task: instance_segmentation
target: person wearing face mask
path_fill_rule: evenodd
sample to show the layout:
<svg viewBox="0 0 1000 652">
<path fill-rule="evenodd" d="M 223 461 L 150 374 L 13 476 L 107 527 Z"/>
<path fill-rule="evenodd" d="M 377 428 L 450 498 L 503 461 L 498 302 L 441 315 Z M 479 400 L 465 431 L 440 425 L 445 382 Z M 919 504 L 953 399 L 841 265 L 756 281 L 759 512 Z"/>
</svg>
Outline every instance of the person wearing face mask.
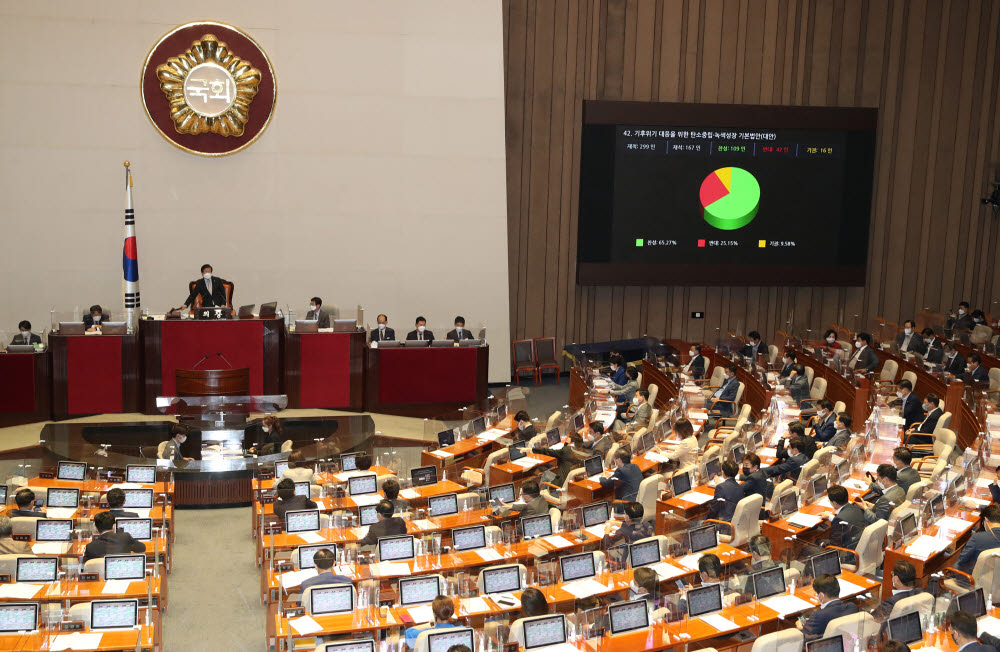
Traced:
<svg viewBox="0 0 1000 652">
<path fill-rule="evenodd" d="M 787 459 L 791 456 L 790 452 L 790 443 L 793 438 L 797 438 L 801 440 L 802 445 L 799 449 L 808 459 L 812 459 L 819 447 L 815 440 L 807 435 L 806 436 L 805 427 L 803 423 L 796 421 L 789 423 L 786 435 L 780 439 L 776 448 L 775 456 L 780 461 Z"/>
<path fill-rule="evenodd" d="M 624 385 L 612 387 L 609 392 L 615 399 L 617 404 L 616 409 L 620 419 L 624 418 L 621 415 L 627 411 L 635 396 L 635 392 L 639 390 L 638 379 L 639 371 L 634 367 L 628 367 L 625 372 L 627 381 Z"/>
<path fill-rule="evenodd" d="M 534 480 L 528 480 L 521 484 L 520 497 L 512 504 L 501 503 L 501 508 L 499 514 L 500 518 L 506 518 L 513 511 L 519 511 L 518 517 L 525 517 L 538 516 L 549 514 L 550 507 L 548 503 L 544 498 L 540 496 L 540 488 L 538 482 Z"/>
<path fill-rule="evenodd" d="M 943 411 L 940 407 L 940 400 L 934 393 L 927 393 L 924 398 L 922 405 L 925 415 L 922 421 L 910 429 L 905 441 L 906 445 L 929 445 L 933 444 L 933 433 L 936 428 L 939 419 L 942 415 Z M 919 452 L 914 456 L 922 456 Z M 922 453 L 925 455 L 930 453 Z"/>
<path fill-rule="evenodd" d="M 705 370 L 705 359 L 702 354 L 702 346 L 699 344 L 693 344 L 689 350 L 690 360 L 688 364 L 683 367 L 683 372 L 690 375 L 695 379 L 700 379 L 704 378 Z"/>
<path fill-rule="evenodd" d="M 726 459 L 720 464 L 724 480 L 714 488 L 714 495 L 706 519 L 714 519 L 731 523 L 738 502 L 744 498 L 743 490 L 736 480 L 740 467 L 731 459 Z"/>
<path fill-rule="evenodd" d="M 525 443 L 537 434 L 535 429 L 532 424 L 531 419 L 526 411 L 520 410 L 514 415 L 514 420 L 516 431 L 511 433 L 513 438 L 516 443 Z"/>
<path fill-rule="evenodd" d="M 971 613 L 964 611 L 956 611 L 950 615 L 948 632 L 952 640 L 957 647 L 956 652 L 998 652 L 996 647 L 1000 640 L 984 631 L 982 636 L 978 637 L 978 624 L 976 619 Z"/>
<path fill-rule="evenodd" d="M 816 442 L 823 443 L 829 442 L 837 432 L 836 425 L 836 416 L 833 411 L 834 404 L 828 399 L 823 398 L 819 403 L 816 415 L 811 419 L 813 431 L 813 436 Z"/>
<path fill-rule="evenodd" d="M 881 494 L 872 504 L 860 498 L 859 504 L 865 511 L 865 522 L 869 525 L 881 519 L 888 521 L 892 510 L 905 501 L 905 491 L 896 483 L 897 475 L 896 468 L 889 464 L 880 464 L 877 469 L 875 480 L 872 484 L 872 489 Z"/>
<path fill-rule="evenodd" d="M 621 542 L 630 544 L 645 538 L 653 536 L 653 521 L 643 521 L 644 509 L 641 503 L 633 501 L 627 504 L 624 511 L 627 521 L 619 527 L 617 523 L 609 521 L 604 528 L 603 544 L 606 549 Z"/>
<path fill-rule="evenodd" d="M 205 263 L 201 268 L 202 277 L 194 283 L 187 299 L 180 309 L 182 311 L 195 304 L 196 298 L 200 296 L 202 307 L 224 307 L 228 305 L 224 286 L 225 280 L 213 276 L 213 269 L 211 265 Z"/>
<path fill-rule="evenodd" d="M 762 496 L 762 504 L 766 504 L 773 494 L 774 487 L 767 475 L 760 467 L 761 461 L 758 455 L 754 453 L 747 453 L 742 460 L 742 472 L 738 478 L 741 482 L 740 487 L 745 498 L 755 494 Z M 766 518 L 766 512 L 762 507 L 760 519 Z"/>
<path fill-rule="evenodd" d="M 768 351 L 767 346 L 764 342 L 759 332 L 755 331 L 751 331 L 748 335 L 748 339 L 741 351 L 742 355 L 751 359 L 755 359 L 757 355 L 766 355 Z"/>
<path fill-rule="evenodd" d="M 651 405 L 648 403 L 649 393 L 648 389 L 637 389 L 632 400 L 633 406 L 631 410 L 632 416 L 628 421 L 616 420 L 613 427 L 617 431 L 622 431 L 635 432 L 642 428 L 648 427 L 652 411 Z"/>
<path fill-rule="evenodd" d="M 892 459 L 892 463 L 897 470 L 897 484 L 902 488 L 904 492 L 908 492 L 909 488 L 913 485 L 921 481 L 921 477 L 918 471 L 910 466 L 913 458 L 911 452 L 908 448 L 900 446 L 894 449 Z"/>
<path fill-rule="evenodd" d="M 965 372 L 967 363 L 965 358 L 962 354 L 958 352 L 957 345 L 949 340 L 944 346 L 944 353 L 943 370 L 948 374 L 954 377 L 958 377 Z"/>
<path fill-rule="evenodd" d="M 835 424 L 836 431 L 834 435 L 825 445 L 834 447 L 840 450 L 844 450 L 852 435 L 851 426 L 853 420 L 850 414 L 846 412 L 837 413 Z"/>
<path fill-rule="evenodd" d="M 418 316 L 415 321 L 415 329 L 409 332 L 405 340 L 415 340 L 419 341 L 426 340 L 434 340 L 434 333 L 426 328 L 426 319 L 422 316 Z"/>
<path fill-rule="evenodd" d="M 312 466 L 306 463 L 304 456 L 301 451 L 296 450 L 291 452 L 287 459 L 289 464 L 287 469 L 282 474 L 281 478 L 289 478 L 296 482 L 308 482 L 311 484 L 315 484 L 315 479 Z"/>
<path fill-rule="evenodd" d="M 311 297 L 309 309 L 306 315 L 306 320 L 318 320 L 317 327 L 321 329 L 331 328 L 330 314 L 322 308 L 323 303 L 321 297 Z"/>
<path fill-rule="evenodd" d="M 977 352 L 972 352 L 968 359 L 968 366 L 966 371 L 962 378 L 963 382 L 972 385 L 984 383 L 990 383 L 989 374 L 982 364 L 982 358 Z"/>
<path fill-rule="evenodd" d="M 742 593 L 747 594 L 752 593 L 751 580 L 751 574 L 783 565 L 773 560 L 771 556 L 771 543 L 767 536 L 761 534 L 757 534 L 750 537 L 748 541 L 748 549 L 751 555 L 751 564 L 743 584 Z"/>
<path fill-rule="evenodd" d="M 41 339 L 39 335 L 31 333 L 31 323 L 25 319 L 18 323 L 19 334 L 14 336 L 9 344 L 18 345 L 28 345 L 41 344 Z"/>
<path fill-rule="evenodd" d="M 1000 548 L 1000 505 L 990 504 L 981 511 L 983 522 L 982 531 L 974 533 L 962 549 L 955 564 L 955 568 L 964 573 L 971 574 L 981 553 L 990 550 Z"/>
<path fill-rule="evenodd" d="M 603 459 L 607 454 L 613 442 L 612 437 L 606 433 L 602 423 L 597 421 L 589 423 L 588 429 L 589 431 L 585 437 L 585 441 L 584 446 L 596 454 L 599 454 Z"/>
<path fill-rule="evenodd" d="M 103 324 L 110 320 L 110 315 L 104 313 L 101 306 L 96 304 L 91 306 L 87 314 L 84 315 L 82 319 L 85 329 L 89 332 L 97 331 L 101 330 Z"/>
<path fill-rule="evenodd" d="M 855 340 L 856 352 L 849 361 L 848 366 L 856 371 L 863 372 L 870 372 L 875 370 L 878 366 L 880 362 L 878 356 L 871 348 L 872 340 L 871 335 L 865 332 L 857 333 Z"/>
<path fill-rule="evenodd" d="M 831 328 L 824 333 L 824 345 L 827 352 L 831 354 L 835 351 L 839 352 L 844 349 L 837 340 L 837 332 Z"/>
<path fill-rule="evenodd" d="M 944 353 L 941 343 L 934 332 L 931 328 L 926 328 L 921 331 L 924 347 L 923 355 L 926 362 L 937 364 L 943 363 Z"/>
<path fill-rule="evenodd" d="M 615 386 L 624 386 L 627 382 L 627 378 L 624 360 L 620 354 L 612 354 L 610 358 L 610 377 Z"/>
<path fill-rule="evenodd" d="M 648 567 L 642 567 L 633 571 L 633 579 L 629 587 L 628 601 L 643 599 L 646 601 L 648 610 L 650 613 L 654 610 L 659 591 L 658 582 L 658 578 L 655 571 Z"/>
<path fill-rule="evenodd" d="M 897 384 L 896 400 L 889 404 L 891 405 L 898 406 L 904 419 L 904 429 L 908 429 L 915 423 L 920 422 L 923 418 L 923 412 L 918 398 L 912 391 L 912 383 L 906 379 L 901 379 Z"/>
<path fill-rule="evenodd" d="M 550 482 L 560 488 L 564 485 L 566 478 L 570 471 L 581 465 L 584 460 L 592 456 L 590 452 L 583 449 L 583 441 L 580 433 L 572 432 L 568 438 L 568 442 L 558 449 L 535 446 L 532 451 L 533 453 L 552 457 L 557 461 L 557 469 Z"/>
<path fill-rule="evenodd" d="M 852 550 L 856 547 L 866 526 L 864 510 L 851 502 L 846 488 L 839 485 L 831 485 L 828 490 L 827 495 L 833 510 L 829 515 L 830 519 L 830 537 L 828 542 L 819 542 L 821 546 L 831 545 L 841 548 Z M 847 560 L 846 553 L 841 553 L 841 558 Z"/>
<path fill-rule="evenodd" d="M 908 319 L 903 322 L 903 332 L 897 336 L 896 343 L 900 352 L 909 352 L 922 354 L 926 349 L 922 338 L 916 333 L 914 320 Z"/>
<path fill-rule="evenodd" d="M 950 313 L 947 326 L 951 330 L 972 330 L 975 324 L 970 313 L 970 304 L 966 301 L 961 301 L 956 312 Z"/>
<path fill-rule="evenodd" d="M 716 554 L 709 553 L 699 557 L 698 562 L 699 578 L 701 582 L 700 587 L 712 586 L 720 584 L 722 573 L 722 566 L 720 558 Z M 678 610 L 685 613 L 687 609 L 686 593 L 693 588 L 691 584 L 687 584 L 684 590 L 681 591 L 678 603 Z M 725 587 L 723 587 L 723 594 L 726 595 Z"/>
<path fill-rule="evenodd" d="M 778 375 L 779 378 L 785 378 L 789 376 L 796 361 L 796 354 L 794 350 L 786 350 L 786 351 L 782 359 L 782 368 Z"/>
<path fill-rule="evenodd" d="M 184 426 L 175 423 L 171 425 L 170 430 L 172 436 L 168 441 L 162 452 L 158 457 L 161 459 L 177 461 L 191 461 L 193 458 L 184 457 L 181 451 L 181 445 L 187 440 L 187 430 Z"/>
<path fill-rule="evenodd" d="M 395 330 L 387 326 L 387 317 L 384 313 L 377 316 L 377 327 L 371 331 L 370 340 L 372 342 L 389 341 L 395 341 Z"/>
<path fill-rule="evenodd" d="M 257 437 L 258 444 L 250 448 L 250 454 L 266 455 L 275 453 L 284 440 L 280 420 L 270 414 L 261 420 L 258 427 L 260 432 Z"/>
<path fill-rule="evenodd" d="M 781 463 L 768 467 L 765 472 L 770 477 L 777 477 L 787 474 L 793 479 L 797 480 L 802 466 L 809 461 L 809 457 L 803 453 L 806 445 L 803 437 L 796 436 L 789 439 L 788 448 L 788 458 Z"/>
<path fill-rule="evenodd" d="M 603 477 L 599 479 L 601 486 L 606 489 L 614 486 L 615 499 L 619 501 L 634 501 L 637 495 L 640 484 L 643 478 L 641 470 L 636 464 L 632 463 L 630 453 L 625 450 L 618 450 L 612 463 L 613 473 L 611 477 Z"/>
<path fill-rule="evenodd" d="M 812 613 L 804 623 L 800 620 L 796 620 L 796 627 L 802 631 L 804 638 L 808 641 L 815 640 L 823 636 L 829 622 L 840 617 L 854 614 L 858 612 L 858 607 L 852 602 L 843 602 L 839 599 L 840 593 L 840 585 L 837 577 L 827 574 L 822 574 L 813 580 L 813 587 L 821 607 Z"/>
<path fill-rule="evenodd" d="M 735 415 L 735 402 L 739 386 L 739 382 L 737 379 L 737 369 L 736 365 L 729 365 L 726 370 L 723 383 L 713 394 L 709 400 L 708 411 L 711 416 L 718 417 L 729 417 Z M 713 429 L 707 427 L 706 431 Z"/>
<path fill-rule="evenodd" d="M 805 373 L 805 366 L 799 363 L 792 365 L 792 369 L 785 384 L 791 395 L 793 401 L 797 404 L 810 398 L 810 387 L 808 378 Z"/>
<path fill-rule="evenodd" d="M 454 323 L 455 328 L 446 334 L 446 338 L 455 342 L 457 342 L 463 339 L 474 339 L 473 333 L 465 328 L 465 318 L 461 316 L 456 316 Z"/>
</svg>

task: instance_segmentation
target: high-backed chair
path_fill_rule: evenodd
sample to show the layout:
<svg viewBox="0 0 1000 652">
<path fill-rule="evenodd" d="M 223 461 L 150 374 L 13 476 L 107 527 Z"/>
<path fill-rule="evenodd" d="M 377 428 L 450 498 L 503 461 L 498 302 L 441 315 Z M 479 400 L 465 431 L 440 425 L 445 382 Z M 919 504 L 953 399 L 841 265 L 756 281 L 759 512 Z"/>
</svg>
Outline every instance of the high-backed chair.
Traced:
<svg viewBox="0 0 1000 652">
<path fill-rule="evenodd" d="M 609 449 L 605 457 L 604 464 L 605 468 L 610 468 L 612 461 L 620 448 L 620 443 L 613 443 Z"/>
<path fill-rule="evenodd" d="M 930 614 L 933 609 L 935 600 L 933 594 L 927 592 L 923 592 L 916 595 L 905 598 L 899 601 L 894 605 L 890 614 L 889 618 L 895 618 L 906 614 L 915 612 L 924 615 Z"/>
<path fill-rule="evenodd" d="M 812 459 L 817 462 L 819 466 L 826 466 L 830 464 L 833 454 L 837 452 L 837 447 L 825 446 L 818 449 Z"/>
<path fill-rule="evenodd" d="M 944 458 L 948 462 L 955 450 L 957 439 L 955 432 L 947 428 L 935 428 L 933 436 L 933 443 L 929 445 L 925 444 L 907 444 L 913 451 L 929 452 L 931 455 L 925 455 L 920 461 L 923 463 L 920 465 L 925 467 L 933 463 L 933 460 Z"/>
<path fill-rule="evenodd" d="M 489 454 L 484 464 L 482 469 L 471 467 L 464 467 L 462 477 L 467 479 L 474 484 L 481 486 L 490 486 L 490 473 L 491 467 L 495 464 L 501 464 L 509 459 L 509 448 L 505 447 L 497 450 Z"/>
<path fill-rule="evenodd" d="M 555 507 L 550 507 L 549 512 L 551 528 L 554 533 L 558 528 L 562 513 L 561 510 Z"/>
<path fill-rule="evenodd" d="M 85 629 L 89 629 L 91 625 L 91 606 L 90 602 L 82 602 L 70 606 L 68 617 L 74 622 L 82 622 Z M 99 597 L 95 595 L 95 599 Z"/>
<path fill-rule="evenodd" d="M 547 420 L 545 428 L 546 432 L 547 431 L 557 426 L 558 422 L 562 415 L 561 411 L 558 410 L 553 412 Z"/>
<path fill-rule="evenodd" d="M 892 359 L 886 359 L 883 364 L 883 366 L 879 376 L 879 383 L 884 384 L 891 384 L 895 382 L 897 371 L 898 373 L 898 363 Z"/>
<path fill-rule="evenodd" d="M 793 479 L 786 479 L 775 485 L 768 507 L 768 511 L 774 514 L 780 513 L 780 497 L 788 493 L 798 493 L 798 489 L 794 485 Z"/>
<path fill-rule="evenodd" d="M 557 384 L 561 383 L 560 378 L 561 366 L 556 357 L 555 344 L 555 337 L 541 337 L 539 338 L 534 338 L 535 357 L 537 368 L 537 374 L 540 382 L 542 372 L 547 369 L 554 370 Z"/>
<path fill-rule="evenodd" d="M 846 411 L 846 404 L 842 401 L 837 401 L 834 405 L 834 414 L 838 414 Z"/>
<path fill-rule="evenodd" d="M 656 502 L 660 494 L 660 483 L 664 481 L 664 476 L 660 474 L 653 474 L 643 479 L 640 483 L 636 497 L 636 502 L 642 503 L 644 511 L 643 521 L 654 521 L 657 513 Z"/>
<path fill-rule="evenodd" d="M 534 379 L 536 387 L 540 382 L 540 380 L 534 346 L 534 341 L 530 339 L 512 340 L 512 363 L 516 381 L 519 387 L 520 383 L 521 375 L 526 372 L 530 373 Z"/>
<path fill-rule="evenodd" d="M 105 580 L 105 558 L 97 558 L 88 560 L 85 562 L 83 572 L 88 573 L 97 573 L 99 580 Z"/>
<path fill-rule="evenodd" d="M 859 649 L 866 649 L 868 645 L 868 640 L 879 633 L 879 625 L 870 613 L 862 611 L 857 613 L 831 620 L 827 625 L 823 638 L 839 635 L 843 637 L 844 650 L 855 649 L 854 643 L 860 636 Z"/>
<path fill-rule="evenodd" d="M 33 517 L 13 517 L 11 519 L 13 535 L 29 535 L 34 538 L 36 527 L 36 522 L 40 519 Z"/>
<path fill-rule="evenodd" d="M 169 443 L 169 440 L 163 441 L 158 444 L 156 448 L 156 454 L 158 459 L 162 457 L 166 448 Z"/>
<path fill-rule="evenodd" d="M 750 652 L 801 652 L 804 638 L 801 631 L 793 627 L 757 637 L 754 642 Z"/>
<path fill-rule="evenodd" d="M 651 406 L 653 406 L 655 413 L 655 401 L 658 395 L 659 390 L 658 385 L 654 383 L 650 383 L 647 387 L 649 394 L 648 401 Z M 655 418 L 651 418 L 651 423 L 655 422 Z"/>
<path fill-rule="evenodd" d="M 1000 389 L 1000 367 L 994 367 L 989 370 L 988 375 L 990 380 L 989 389 L 994 390 Z"/>
<path fill-rule="evenodd" d="M 565 509 L 568 501 L 572 498 L 569 494 L 568 489 L 569 483 L 578 480 L 583 479 L 586 469 L 582 467 L 572 470 L 568 473 L 562 486 L 558 486 L 550 483 L 542 483 L 542 488 L 540 494 L 551 505 L 555 506 L 561 509 Z"/>
<path fill-rule="evenodd" d="M 17 559 L 23 557 L 34 557 L 37 555 L 31 554 L 0 554 L 0 575 L 7 575 L 13 580 L 15 577 L 17 563 Z"/>
<path fill-rule="evenodd" d="M 811 386 L 814 380 L 815 375 L 815 371 L 813 367 L 809 366 L 804 366 L 805 374 L 809 385 Z"/>
<path fill-rule="evenodd" d="M 887 520 L 879 519 L 865 528 L 862 533 L 857 546 L 853 551 L 835 546 L 827 546 L 827 548 L 840 550 L 855 558 L 855 564 L 841 562 L 842 567 L 861 575 L 873 575 L 875 571 L 882 563 L 884 555 L 884 546 L 888 524 Z"/>
<path fill-rule="evenodd" d="M 806 462 L 801 468 L 797 482 L 801 486 L 807 483 L 815 476 L 819 469 L 819 463 L 815 458 Z"/>
<path fill-rule="evenodd" d="M 779 349 L 776 345 L 772 344 L 768 346 L 768 366 L 774 365 L 778 357 Z"/>
<path fill-rule="evenodd" d="M 753 494 L 740 500 L 737 504 L 731 523 L 714 519 L 706 519 L 704 523 L 714 523 L 720 526 L 719 541 L 735 547 L 743 547 L 753 535 L 761 534 L 761 525 L 758 517 L 764 498 L 758 494 Z M 730 529 L 730 534 L 723 533 L 726 529 Z"/>
<path fill-rule="evenodd" d="M 980 553 L 971 574 L 962 572 L 952 567 L 945 568 L 945 578 L 942 584 L 944 588 L 954 594 L 959 594 L 981 586 L 986 588 L 987 594 L 993 585 L 995 576 L 1000 568 L 1000 549 L 992 549 Z"/>
<path fill-rule="evenodd" d="M 912 387 L 912 391 L 916 392 L 917 384 L 917 376 L 915 372 L 910 370 L 902 372 L 901 380 L 904 379 L 910 382 Z"/>
</svg>

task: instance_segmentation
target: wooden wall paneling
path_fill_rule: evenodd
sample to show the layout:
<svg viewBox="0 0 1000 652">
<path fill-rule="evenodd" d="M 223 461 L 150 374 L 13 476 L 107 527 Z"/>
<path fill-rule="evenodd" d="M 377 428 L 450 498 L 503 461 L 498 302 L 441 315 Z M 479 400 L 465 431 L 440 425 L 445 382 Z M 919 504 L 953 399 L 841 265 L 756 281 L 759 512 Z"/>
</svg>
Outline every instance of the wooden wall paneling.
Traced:
<svg viewBox="0 0 1000 652">
<path fill-rule="evenodd" d="M 682 96 L 681 88 L 683 84 L 685 72 L 682 62 L 688 58 L 682 57 L 688 32 L 684 28 L 684 10 L 685 0 L 669 0 L 658 4 L 660 18 L 659 25 L 659 47 L 656 56 L 658 63 L 657 101 L 680 101 Z"/>
<path fill-rule="evenodd" d="M 567 80 L 567 55 L 569 20 L 569 1 L 557 0 L 551 3 L 554 9 L 552 23 L 552 38 L 551 91 L 549 99 L 550 124 L 549 133 L 549 146 L 546 179 L 561 180 L 563 167 L 571 162 L 566 160 L 566 146 L 563 137 L 563 129 L 567 91 L 573 88 Z M 541 324 L 537 332 L 538 336 L 551 334 L 555 332 L 558 309 L 562 299 L 559 290 L 560 272 L 559 259 L 561 228 L 560 211 L 563 192 L 571 192 L 563 184 L 554 182 L 547 184 L 547 204 L 544 222 L 546 229 L 544 250 L 538 253 L 545 263 Z"/>
<path fill-rule="evenodd" d="M 773 43 L 767 43 L 766 35 L 768 0 L 749 0 L 743 8 L 746 12 L 741 11 L 741 20 L 745 21 L 741 26 L 741 31 L 745 34 L 737 83 L 739 87 L 738 96 L 739 102 L 749 104 L 761 104 L 761 90 L 764 73 L 765 52 L 768 48 L 773 58 Z"/>
</svg>

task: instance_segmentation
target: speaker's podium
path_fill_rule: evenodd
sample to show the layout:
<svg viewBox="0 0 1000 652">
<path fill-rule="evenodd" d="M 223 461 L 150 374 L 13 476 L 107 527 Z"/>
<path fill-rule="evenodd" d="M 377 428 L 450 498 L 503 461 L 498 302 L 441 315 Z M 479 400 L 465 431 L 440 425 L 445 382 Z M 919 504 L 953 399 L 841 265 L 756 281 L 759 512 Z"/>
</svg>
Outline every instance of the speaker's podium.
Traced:
<svg viewBox="0 0 1000 652">
<path fill-rule="evenodd" d="M 244 436 L 251 412 L 278 412 L 286 407 L 288 398 L 284 395 L 250 396 L 250 371 L 248 367 L 230 369 L 175 369 L 175 384 L 176 396 L 170 397 L 156 396 L 156 408 L 161 413 L 177 416 L 179 422 L 190 427 L 188 449 L 200 450 L 202 460 L 220 460 L 243 458 Z"/>
</svg>

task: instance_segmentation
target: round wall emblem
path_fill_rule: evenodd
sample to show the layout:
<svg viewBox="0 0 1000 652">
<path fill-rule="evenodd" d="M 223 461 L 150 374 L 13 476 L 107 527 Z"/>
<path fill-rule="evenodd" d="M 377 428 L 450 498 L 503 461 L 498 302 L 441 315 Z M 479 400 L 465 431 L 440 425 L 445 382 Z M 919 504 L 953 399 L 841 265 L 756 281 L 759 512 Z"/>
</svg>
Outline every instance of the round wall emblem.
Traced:
<svg viewBox="0 0 1000 652">
<path fill-rule="evenodd" d="M 277 87 L 271 63 L 266 54 L 250 36 L 231 26 L 213 22 L 197 22 L 180 26 L 162 37 L 150 51 L 144 63 L 141 79 L 141 97 L 147 115 L 154 126 L 165 139 L 185 151 L 206 156 L 220 156 L 234 153 L 247 147 L 259 138 L 271 120 L 276 105 Z"/>
</svg>

